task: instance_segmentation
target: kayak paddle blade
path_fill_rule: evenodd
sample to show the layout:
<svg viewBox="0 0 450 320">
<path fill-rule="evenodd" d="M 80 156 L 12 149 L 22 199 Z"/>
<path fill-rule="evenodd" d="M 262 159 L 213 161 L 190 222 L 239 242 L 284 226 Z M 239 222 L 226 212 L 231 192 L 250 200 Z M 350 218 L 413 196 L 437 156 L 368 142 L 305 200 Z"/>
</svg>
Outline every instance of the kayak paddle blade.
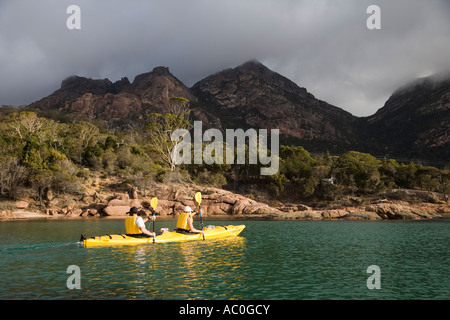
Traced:
<svg viewBox="0 0 450 320">
<path fill-rule="evenodd" d="M 194 197 L 195 200 L 198 204 L 200 206 L 202 201 L 202 197 L 201 192 L 197 192 Z"/>
<path fill-rule="evenodd" d="M 158 202 L 158 201 L 157 197 L 153 197 L 150 201 L 150 205 L 154 211 L 156 209 Z"/>
</svg>

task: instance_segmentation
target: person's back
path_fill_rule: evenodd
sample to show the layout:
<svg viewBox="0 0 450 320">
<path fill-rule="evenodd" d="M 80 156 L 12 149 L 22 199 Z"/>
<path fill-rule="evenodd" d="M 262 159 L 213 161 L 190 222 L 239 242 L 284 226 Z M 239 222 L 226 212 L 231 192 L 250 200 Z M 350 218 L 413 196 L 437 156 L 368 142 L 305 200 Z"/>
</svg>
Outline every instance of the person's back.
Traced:
<svg viewBox="0 0 450 320">
<path fill-rule="evenodd" d="M 132 216 L 127 217 L 125 221 L 125 226 L 126 234 L 131 236 L 140 237 L 145 237 L 156 236 L 156 233 L 148 231 L 145 226 L 145 222 L 142 218 L 137 215 L 139 211 L 137 207 L 132 207 L 128 213 Z"/>
<path fill-rule="evenodd" d="M 131 217 L 127 217 L 125 221 L 125 226 L 126 234 L 132 235 L 141 234 L 142 234 L 142 232 L 136 222 L 136 221 L 138 217 L 136 216 L 129 216 Z"/>
<path fill-rule="evenodd" d="M 196 233 L 203 233 L 203 231 L 201 230 L 196 229 L 193 225 L 193 215 L 195 215 L 195 212 L 188 206 L 186 206 L 183 213 L 181 213 L 177 221 L 176 230 L 181 232 Z"/>
<path fill-rule="evenodd" d="M 189 222 L 190 215 L 188 212 L 184 212 L 182 213 L 181 213 L 177 221 L 176 228 L 180 230 L 190 231 Z"/>
</svg>

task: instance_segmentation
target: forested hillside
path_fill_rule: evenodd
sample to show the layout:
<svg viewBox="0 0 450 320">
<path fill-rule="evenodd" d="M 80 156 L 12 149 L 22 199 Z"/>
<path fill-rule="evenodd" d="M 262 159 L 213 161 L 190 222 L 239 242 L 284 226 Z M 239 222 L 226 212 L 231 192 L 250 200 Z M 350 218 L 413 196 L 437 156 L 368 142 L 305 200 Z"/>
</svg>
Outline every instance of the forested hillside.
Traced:
<svg viewBox="0 0 450 320">
<path fill-rule="evenodd" d="M 1 108 L 0 125 L 0 194 L 3 199 L 17 199 L 27 196 L 39 200 L 47 193 L 83 195 L 89 187 L 87 183 L 93 176 L 103 179 L 116 177 L 143 191 L 154 182 L 183 182 L 220 187 L 250 196 L 253 191 L 265 194 L 270 199 L 302 201 L 306 202 L 335 201 L 349 196 L 385 194 L 394 188 L 421 189 L 440 193 L 443 197 L 431 201 L 443 201 L 450 192 L 450 170 L 437 168 L 414 163 L 398 163 L 393 160 L 378 160 L 369 154 L 351 151 L 338 156 L 325 155 L 314 156 L 302 147 L 280 146 L 280 168 L 277 174 L 270 176 L 261 176 L 259 165 L 241 164 L 181 165 L 172 170 L 155 143 L 158 129 L 168 115 L 154 114 L 148 118 L 147 126 L 133 127 L 119 131 L 97 126 L 85 121 L 62 122 L 38 116 L 35 112 L 19 111 L 13 108 Z M 177 116 L 171 115 L 176 120 Z"/>
</svg>

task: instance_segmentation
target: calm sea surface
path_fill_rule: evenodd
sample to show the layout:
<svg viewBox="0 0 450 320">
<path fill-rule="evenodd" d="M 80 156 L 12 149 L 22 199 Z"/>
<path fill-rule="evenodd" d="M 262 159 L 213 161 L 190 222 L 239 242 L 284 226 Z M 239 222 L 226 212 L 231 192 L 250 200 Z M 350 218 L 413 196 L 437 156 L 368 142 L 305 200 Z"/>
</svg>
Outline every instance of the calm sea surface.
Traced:
<svg viewBox="0 0 450 320">
<path fill-rule="evenodd" d="M 342 221 L 206 221 L 206 225 L 246 224 L 246 228 L 240 236 L 228 239 L 194 242 L 91 248 L 84 248 L 77 243 L 81 233 L 90 236 L 124 232 L 123 220 L 93 220 L 0 222 L 0 299 L 253 299 L 273 300 L 314 299 L 450 299 L 450 282 L 448 269 L 450 265 L 450 221 L 388 222 Z M 366 270 L 371 265 L 379 266 L 381 289 L 368 289 L 366 280 L 373 275 Z M 66 270 L 72 265 L 79 266 L 81 289 L 68 289 L 66 280 L 73 275 Z M 157 222 L 157 227 L 173 228 L 176 222 Z"/>
</svg>

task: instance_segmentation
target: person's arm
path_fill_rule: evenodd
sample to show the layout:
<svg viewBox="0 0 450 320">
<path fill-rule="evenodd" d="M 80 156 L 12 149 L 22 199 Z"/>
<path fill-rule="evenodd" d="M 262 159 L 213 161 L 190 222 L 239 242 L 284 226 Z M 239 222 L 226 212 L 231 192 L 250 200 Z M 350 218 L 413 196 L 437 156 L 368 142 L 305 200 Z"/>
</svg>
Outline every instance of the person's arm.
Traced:
<svg viewBox="0 0 450 320">
<path fill-rule="evenodd" d="M 144 220 L 141 217 L 140 221 L 138 221 L 139 219 L 136 220 L 136 222 L 141 232 L 148 235 L 152 236 L 156 235 L 155 233 L 151 232 L 146 229 Z"/>
<path fill-rule="evenodd" d="M 151 232 L 146 229 L 145 226 L 143 227 L 138 228 L 140 229 L 142 233 L 152 236 L 156 236 L 156 233 Z"/>
<path fill-rule="evenodd" d="M 188 219 L 189 227 L 191 232 L 198 233 L 203 233 L 203 231 L 195 228 L 193 225 L 193 218 L 191 217 L 189 218 Z"/>
</svg>

